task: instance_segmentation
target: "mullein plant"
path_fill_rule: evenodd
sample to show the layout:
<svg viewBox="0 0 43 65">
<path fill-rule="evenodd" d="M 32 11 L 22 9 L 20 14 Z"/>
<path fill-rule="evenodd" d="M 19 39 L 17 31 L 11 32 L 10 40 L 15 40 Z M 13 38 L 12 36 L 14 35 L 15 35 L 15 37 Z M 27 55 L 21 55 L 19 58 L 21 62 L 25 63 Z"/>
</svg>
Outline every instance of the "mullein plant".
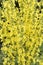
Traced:
<svg viewBox="0 0 43 65">
<path fill-rule="evenodd" d="M 0 0 L 0 65 L 43 65 L 43 0 Z"/>
</svg>

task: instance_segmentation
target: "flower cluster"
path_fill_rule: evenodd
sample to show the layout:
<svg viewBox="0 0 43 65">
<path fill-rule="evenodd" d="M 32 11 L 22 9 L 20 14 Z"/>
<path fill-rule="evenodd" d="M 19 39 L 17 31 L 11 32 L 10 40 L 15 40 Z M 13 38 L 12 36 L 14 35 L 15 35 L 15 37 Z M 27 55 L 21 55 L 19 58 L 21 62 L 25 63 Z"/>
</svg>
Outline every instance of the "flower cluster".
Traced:
<svg viewBox="0 0 43 65">
<path fill-rule="evenodd" d="M 0 0 L 0 65 L 43 65 L 43 0 Z"/>
</svg>

